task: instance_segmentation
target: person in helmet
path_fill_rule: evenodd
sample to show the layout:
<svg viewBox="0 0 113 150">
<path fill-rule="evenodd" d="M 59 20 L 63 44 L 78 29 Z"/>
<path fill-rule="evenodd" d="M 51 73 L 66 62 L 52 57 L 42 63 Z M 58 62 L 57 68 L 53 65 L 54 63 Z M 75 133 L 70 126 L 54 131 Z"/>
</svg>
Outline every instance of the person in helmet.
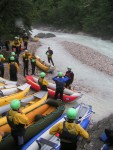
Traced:
<svg viewBox="0 0 113 150">
<path fill-rule="evenodd" d="M 23 38 L 24 48 L 27 49 L 28 47 L 28 42 L 29 38 L 26 32 L 23 34 L 22 40 Z"/>
<path fill-rule="evenodd" d="M 49 64 L 51 62 L 54 67 L 54 63 L 52 58 L 53 52 L 49 46 L 48 49 L 46 52 L 46 53 L 48 60 Z"/>
<path fill-rule="evenodd" d="M 12 51 L 10 56 L 8 60 L 8 64 L 9 63 L 11 62 L 11 58 L 12 56 L 16 59 L 14 60 L 19 66 L 19 61 L 17 56 L 15 52 L 13 51 Z"/>
<path fill-rule="evenodd" d="M 25 127 L 25 125 L 29 123 L 29 121 L 25 114 L 22 112 L 21 107 L 20 101 L 17 99 L 13 99 L 15 100 L 12 100 L 10 104 L 11 110 L 9 110 L 9 112 L 7 114 L 7 121 L 11 129 L 11 134 L 13 138 L 16 145 L 18 146 L 22 146 L 24 143 Z"/>
<path fill-rule="evenodd" d="M 31 63 L 32 73 L 33 76 L 35 73 L 36 62 L 36 58 L 34 53 L 32 53 L 32 55 L 30 59 Z"/>
<path fill-rule="evenodd" d="M 41 71 L 40 76 L 38 80 L 38 84 L 40 85 L 41 90 L 45 91 L 49 91 L 47 90 L 48 84 L 48 82 L 45 78 L 46 75 L 43 71 L 42 73 Z"/>
<path fill-rule="evenodd" d="M 13 43 L 12 48 L 12 52 L 15 47 L 16 51 L 17 57 L 19 57 L 20 51 L 20 45 L 21 45 L 18 37 L 15 37 Z"/>
<path fill-rule="evenodd" d="M 22 56 L 23 58 L 24 72 L 23 71 L 24 75 L 24 76 L 28 75 L 29 63 L 29 62 L 31 55 L 28 50 L 25 50 L 25 51 Z"/>
<path fill-rule="evenodd" d="M 71 84 L 73 83 L 74 77 L 74 72 L 73 74 L 71 66 L 68 66 L 67 69 L 68 69 L 65 74 L 65 76 L 69 77 L 69 80 L 66 82 L 66 86 L 64 87 L 71 89 Z"/>
<path fill-rule="evenodd" d="M 72 150 L 76 150 L 77 148 L 77 143 L 78 137 L 79 135 L 88 140 L 89 140 L 89 136 L 88 132 L 81 127 L 80 124 L 76 124 L 75 121 L 77 114 L 77 110 L 73 108 L 68 108 L 67 112 L 66 113 L 67 118 L 66 121 L 62 122 L 60 122 L 51 128 L 49 132 L 50 134 L 55 135 L 57 133 L 61 134 L 60 135 L 59 138 L 60 136 L 60 141 L 61 147 L 60 145 L 60 150 L 65 150 L 69 149 Z"/>
<path fill-rule="evenodd" d="M 13 81 L 17 81 L 17 75 L 19 66 L 18 65 L 15 61 L 15 60 L 14 56 L 11 56 L 10 59 L 10 63 L 8 65 L 9 72 L 10 76 L 10 80 Z"/>
<path fill-rule="evenodd" d="M 4 63 L 5 59 L 3 55 L 1 53 L 0 55 L 0 77 L 3 77 L 4 79 Z"/>
<path fill-rule="evenodd" d="M 18 53 L 22 53 L 21 52 L 22 40 L 21 36 L 19 35 L 18 34 L 18 39 L 20 43 L 20 49 L 19 47 L 20 52 Z"/>
<path fill-rule="evenodd" d="M 64 77 L 62 72 L 59 72 L 58 75 L 52 78 L 53 80 L 54 82 L 55 80 L 56 85 L 56 89 L 54 98 L 57 99 L 59 94 L 60 94 L 60 99 L 63 100 L 63 95 L 65 84 L 68 80 L 68 77 Z"/>
</svg>

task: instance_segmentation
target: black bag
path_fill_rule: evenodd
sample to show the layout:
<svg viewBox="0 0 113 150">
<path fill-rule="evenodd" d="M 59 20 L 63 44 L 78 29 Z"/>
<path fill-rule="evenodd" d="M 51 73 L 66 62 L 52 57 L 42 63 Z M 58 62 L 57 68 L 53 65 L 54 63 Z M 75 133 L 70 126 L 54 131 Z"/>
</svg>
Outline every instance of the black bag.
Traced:
<svg viewBox="0 0 113 150">
<path fill-rule="evenodd" d="M 65 125 L 65 120 L 63 123 L 63 129 L 61 135 L 60 133 L 60 138 L 61 140 L 65 140 L 69 141 L 73 143 L 77 143 L 77 135 L 75 134 L 71 134 L 68 130 Z M 74 127 L 75 129 L 75 126 Z M 73 130 L 73 129 L 72 128 L 72 130 Z"/>
<path fill-rule="evenodd" d="M 15 65 L 15 62 L 11 62 L 10 65 L 10 72 L 17 72 L 17 69 Z"/>
</svg>

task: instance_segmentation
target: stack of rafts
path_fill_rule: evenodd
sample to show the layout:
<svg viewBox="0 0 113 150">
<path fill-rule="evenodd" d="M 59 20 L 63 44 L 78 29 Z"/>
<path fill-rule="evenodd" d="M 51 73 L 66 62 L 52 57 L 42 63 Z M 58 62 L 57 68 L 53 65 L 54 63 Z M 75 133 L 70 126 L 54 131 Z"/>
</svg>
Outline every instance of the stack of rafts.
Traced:
<svg viewBox="0 0 113 150">
<path fill-rule="evenodd" d="M 30 108 L 28 107 L 23 108 L 23 111 L 29 119 L 29 123 L 27 127 L 26 126 L 25 142 L 26 142 L 32 138 L 38 133 L 41 131 L 54 121 L 59 117 L 61 116 L 64 111 L 65 107 L 64 108 L 64 103 L 62 101 L 58 101 L 50 100 L 52 101 L 48 101 L 41 105 L 32 109 L 28 111 L 26 110 Z M 5 150 L 9 147 L 11 148 L 9 149 L 16 149 L 15 146 L 14 142 L 10 134 L 5 138 L 4 139 L 0 144 L 0 149 L 4 149 Z M 10 132 L 10 128 L 8 124 L 7 125 L 7 121 L 6 117 L 4 117 L 0 119 L 0 131 L 9 132 Z"/>
<path fill-rule="evenodd" d="M 22 85 L 14 88 L 12 88 L 0 90 L 0 96 L 1 94 L 0 101 L 0 106 L 3 106 L 10 103 L 12 100 L 16 98 L 16 99 L 20 99 L 26 96 L 30 89 L 30 85 L 26 83 Z"/>
<path fill-rule="evenodd" d="M 65 88 L 64 90 L 63 99 L 64 102 L 73 102 L 82 96 L 82 94 L 76 91 L 70 90 Z M 26 76 L 26 79 L 27 83 L 31 85 L 31 88 L 37 91 L 41 90 L 40 89 L 40 86 L 38 84 L 38 76 L 37 78 L 32 76 Z M 54 98 L 55 92 L 56 87 L 55 84 L 49 82 L 48 89 L 48 95 L 53 98 Z"/>
</svg>

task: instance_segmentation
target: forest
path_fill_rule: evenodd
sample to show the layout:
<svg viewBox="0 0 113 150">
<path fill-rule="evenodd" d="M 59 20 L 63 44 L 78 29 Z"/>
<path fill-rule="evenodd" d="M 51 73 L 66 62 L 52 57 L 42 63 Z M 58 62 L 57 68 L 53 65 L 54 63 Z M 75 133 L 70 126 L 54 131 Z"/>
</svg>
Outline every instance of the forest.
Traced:
<svg viewBox="0 0 113 150">
<path fill-rule="evenodd" d="M 0 3 L 0 37 L 9 38 L 13 37 L 16 34 L 18 34 L 18 30 L 22 25 L 27 30 L 29 30 L 33 25 L 37 25 L 52 26 L 58 28 L 72 30 L 75 32 L 82 32 L 90 34 L 94 36 L 102 37 L 111 38 L 113 34 L 113 1 L 111 0 L 1 0 Z"/>
</svg>

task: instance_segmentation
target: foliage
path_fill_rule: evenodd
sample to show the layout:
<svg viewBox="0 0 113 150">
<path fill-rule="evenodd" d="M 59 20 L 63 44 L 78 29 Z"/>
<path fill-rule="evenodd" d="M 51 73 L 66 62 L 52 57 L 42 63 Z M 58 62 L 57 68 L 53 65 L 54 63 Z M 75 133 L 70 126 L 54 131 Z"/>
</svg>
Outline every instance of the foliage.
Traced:
<svg viewBox="0 0 113 150">
<path fill-rule="evenodd" d="M 8 35 L 13 36 L 15 34 L 19 34 L 17 33 L 18 31 L 20 26 L 23 25 L 26 27 L 24 28 L 30 28 L 32 20 L 32 16 L 33 12 L 32 10 L 33 6 L 32 8 L 33 5 L 31 0 L 1 0 L 0 3 L 0 36 L 3 37 Z"/>
<path fill-rule="evenodd" d="M 113 1 L 111 0 L 1 0 L 0 3 L 0 36 L 10 35 L 10 37 L 17 33 L 18 33 L 20 25 L 24 25 L 25 28 L 29 29 L 33 22 L 34 23 L 38 24 L 51 25 L 56 27 L 73 29 L 76 31 L 81 31 L 90 33 L 97 36 L 105 36 L 109 37 L 113 35 Z"/>
<path fill-rule="evenodd" d="M 63 28 L 69 27 L 74 29 L 74 30 L 87 32 L 98 36 L 112 36 L 113 32 L 113 1 L 111 0 L 35 0 L 35 5 L 37 9 L 37 23 L 49 24 L 52 25 L 60 27 L 65 27 Z"/>
</svg>

